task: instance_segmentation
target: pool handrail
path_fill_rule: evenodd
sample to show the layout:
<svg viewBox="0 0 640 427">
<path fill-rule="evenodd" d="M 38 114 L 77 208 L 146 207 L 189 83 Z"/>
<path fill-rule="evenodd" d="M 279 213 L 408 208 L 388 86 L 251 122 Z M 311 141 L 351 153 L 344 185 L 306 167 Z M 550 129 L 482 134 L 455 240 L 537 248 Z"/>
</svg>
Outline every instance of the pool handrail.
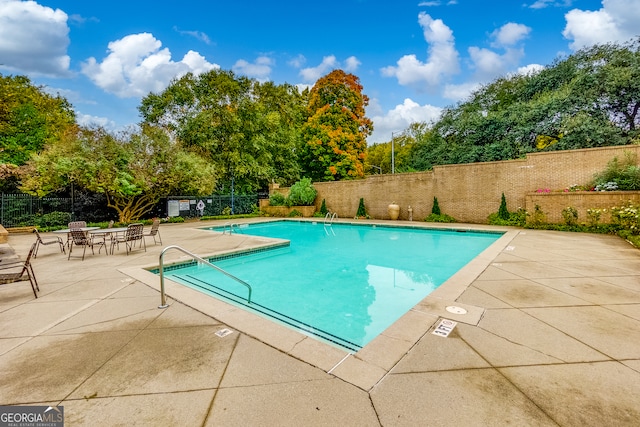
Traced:
<svg viewBox="0 0 640 427">
<path fill-rule="evenodd" d="M 180 251 L 197 261 L 213 268 L 248 288 L 248 294 L 247 303 L 251 304 L 252 288 L 248 283 L 217 266 L 177 245 L 172 245 L 164 248 L 159 255 L 159 268 L 160 282 L 161 304 L 158 308 L 167 308 L 165 289 L 164 282 L 164 274 L 163 270 L 164 264 L 164 254 L 171 249 L 175 249 Z"/>
<path fill-rule="evenodd" d="M 237 223 L 233 223 L 225 222 L 225 223 L 223 226 L 223 230 L 222 234 L 226 234 L 226 230 L 228 225 L 229 227 L 229 234 L 230 236 L 233 232 L 234 225 L 236 228 L 236 234 L 237 232 L 237 228 L 238 230 L 239 226 Z"/>
<path fill-rule="evenodd" d="M 326 225 L 332 225 L 332 224 L 334 220 L 338 216 L 336 212 L 330 213 L 332 212 L 327 212 L 326 216 L 325 214 L 324 223 Z"/>
</svg>

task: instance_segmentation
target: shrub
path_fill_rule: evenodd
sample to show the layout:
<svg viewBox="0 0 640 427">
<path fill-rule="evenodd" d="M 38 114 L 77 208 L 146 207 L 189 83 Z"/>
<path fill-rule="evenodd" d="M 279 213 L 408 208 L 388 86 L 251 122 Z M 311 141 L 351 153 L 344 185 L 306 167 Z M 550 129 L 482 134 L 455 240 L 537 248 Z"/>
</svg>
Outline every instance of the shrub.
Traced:
<svg viewBox="0 0 640 427">
<path fill-rule="evenodd" d="M 602 212 L 604 212 L 599 209 L 587 209 L 587 217 L 589 226 L 593 227 L 597 227 L 602 213 Z"/>
<path fill-rule="evenodd" d="M 617 182 L 613 181 L 609 181 L 607 182 L 598 184 L 594 187 L 594 191 L 615 191 L 619 189 Z"/>
<path fill-rule="evenodd" d="M 612 222 L 617 225 L 622 229 L 627 231 L 633 235 L 640 235 L 640 230 L 639 207 L 635 205 L 630 201 L 627 204 L 620 207 L 613 207 L 611 211 Z"/>
<path fill-rule="evenodd" d="M 185 221 L 185 219 L 184 218 L 180 216 L 175 216 L 177 217 L 169 217 L 166 222 L 169 223 L 184 223 Z"/>
<path fill-rule="evenodd" d="M 280 193 L 275 193 L 269 197 L 269 204 L 272 206 L 285 206 L 286 204 L 286 200 L 285 196 Z"/>
<path fill-rule="evenodd" d="M 328 212 L 328 210 L 326 206 L 326 202 L 324 198 L 322 201 L 322 202 L 319 213 L 324 217 Z"/>
<path fill-rule="evenodd" d="M 578 216 L 578 212 L 576 208 L 572 207 L 568 207 L 562 210 L 562 214 L 565 224 L 570 226 L 573 225 L 577 224 Z"/>
<path fill-rule="evenodd" d="M 502 193 L 501 202 L 498 212 L 498 218 L 499 218 L 503 220 L 509 220 L 510 218 L 510 214 L 507 208 L 506 199 L 504 193 Z"/>
<path fill-rule="evenodd" d="M 39 216 L 35 216 L 33 219 L 34 225 L 41 227 L 45 227 L 66 226 L 71 220 L 71 213 L 55 211 L 50 213 Z"/>
<path fill-rule="evenodd" d="M 317 190 L 313 186 L 310 178 L 304 178 L 291 186 L 289 196 L 288 195 L 289 206 L 309 206 L 313 205 L 317 194 Z"/>
<path fill-rule="evenodd" d="M 530 224 L 535 228 L 541 226 L 546 223 L 546 215 L 542 210 L 540 206 L 536 204 L 534 208 L 534 212 L 529 216 L 531 217 Z"/>
<path fill-rule="evenodd" d="M 433 213 L 424 219 L 424 221 L 429 222 L 450 223 L 456 222 L 455 218 L 452 217 L 446 214 L 437 214 Z"/>
<path fill-rule="evenodd" d="M 640 168 L 637 164 L 637 156 L 628 152 L 622 162 L 616 157 L 609 161 L 605 170 L 594 176 L 594 186 L 596 191 L 633 190 L 640 190 Z"/>
<path fill-rule="evenodd" d="M 356 214 L 356 218 L 368 218 L 368 215 L 367 215 L 363 197 L 362 199 L 360 197 L 358 209 Z"/>
<path fill-rule="evenodd" d="M 441 211 L 438 202 L 437 197 L 434 197 L 433 202 L 432 211 L 430 212 L 434 215 L 441 215 Z"/>
<path fill-rule="evenodd" d="M 523 208 L 519 208 L 516 212 L 510 212 L 508 218 L 504 219 L 500 218 L 498 213 L 493 213 L 489 215 L 488 219 L 488 223 L 492 225 L 513 226 L 517 226 L 524 227 L 526 224 L 527 211 Z"/>
<path fill-rule="evenodd" d="M 288 214 L 289 217 L 301 217 L 304 215 L 301 212 L 295 209 Z"/>
</svg>

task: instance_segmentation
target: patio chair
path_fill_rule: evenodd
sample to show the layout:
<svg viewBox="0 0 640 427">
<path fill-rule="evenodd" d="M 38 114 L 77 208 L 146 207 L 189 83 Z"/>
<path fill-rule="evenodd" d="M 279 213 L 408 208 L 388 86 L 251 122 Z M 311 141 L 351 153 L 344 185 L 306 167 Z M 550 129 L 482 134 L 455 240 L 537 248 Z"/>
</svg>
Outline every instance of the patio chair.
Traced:
<svg viewBox="0 0 640 427">
<path fill-rule="evenodd" d="M 68 227 L 66 227 L 70 230 L 76 228 L 84 228 L 88 225 L 86 225 L 86 221 L 73 221 L 68 223 Z M 66 244 L 70 249 L 72 239 L 71 234 L 72 233 L 68 233 L 67 236 L 67 240 Z"/>
<path fill-rule="evenodd" d="M 115 245 L 119 248 L 119 243 L 124 243 L 126 248 L 126 254 L 128 255 L 133 249 L 136 243 L 139 243 L 141 249 L 143 247 L 146 253 L 146 243 L 144 239 L 143 231 L 144 225 L 141 223 L 135 223 L 127 226 L 127 230 L 125 231 L 124 235 L 117 235 L 112 238 L 111 243 L 111 252 L 113 255 Z"/>
<path fill-rule="evenodd" d="M 101 234 L 94 236 L 93 237 L 94 240 L 99 239 L 101 239 L 105 245 L 105 250 L 106 248 L 106 244 L 108 239 L 110 241 L 112 238 L 112 233 L 101 233 Z M 114 224 L 114 220 L 110 220 L 108 224 L 107 229 L 109 229 L 113 228 Z"/>
<path fill-rule="evenodd" d="M 35 258 L 34 254 L 36 250 L 37 243 L 33 243 L 25 261 L 3 262 L 0 265 L 0 285 L 16 282 L 29 280 L 35 297 L 37 298 L 37 291 L 39 291 L 39 287 L 31 264 L 31 257 Z M 14 270 L 9 272 L 3 272 L 6 270 Z"/>
<path fill-rule="evenodd" d="M 33 256 L 34 260 L 37 256 L 37 253 L 40 245 L 45 245 L 58 244 L 62 253 L 66 253 L 64 248 L 65 244 L 61 237 L 57 236 L 51 237 L 47 237 L 45 241 L 40 234 L 37 229 L 32 230 L 36 235 L 36 244 Z"/>
<path fill-rule="evenodd" d="M 153 237 L 154 241 L 154 245 L 160 243 L 158 244 L 162 245 L 162 242 L 161 237 L 159 231 L 160 220 L 158 219 L 154 219 L 151 228 L 148 232 L 143 234 L 144 237 Z M 157 235 L 157 239 L 156 241 L 156 237 Z"/>
<path fill-rule="evenodd" d="M 83 248 L 82 261 L 84 259 L 86 252 L 87 247 L 90 247 L 92 251 L 92 254 L 95 254 L 94 250 L 94 246 L 99 246 L 99 254 L 102 247 L 105 247 L 105 253 L 107 253 L 107 249 L 104 240 L 94 241 L 92 236 L 78 228 L 71 228 L 70 233 L 71 239 L 69 249 L 68 259 L 72 258 L 71 257 L 73 246 L 82 246 Z"/>
</svg>

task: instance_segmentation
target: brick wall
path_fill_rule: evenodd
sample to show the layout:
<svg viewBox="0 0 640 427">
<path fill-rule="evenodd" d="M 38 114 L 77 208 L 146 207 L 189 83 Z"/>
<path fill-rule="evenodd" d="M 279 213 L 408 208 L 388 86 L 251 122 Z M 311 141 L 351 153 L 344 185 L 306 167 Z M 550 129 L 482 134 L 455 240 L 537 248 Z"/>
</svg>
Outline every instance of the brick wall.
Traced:
<svg viewBox="0 0 640 427">
<path fill-rule="evenodd" d="M 408 206 L 413 207 L 413 220 L 422 220 L 431 213 L 433 198 L 437 197 L 442 213 L 450 215 L 460 222 L 477 223 L 486 223 L 488 215 L 498 210 L 503 192 L 506 198 L 508 209 L 513 212 L 520 207 L 527 208 L 527 195 L 532 196 L 528 203 L 538 204 L 548 214 L 548 222 L 554 222 L 557 214 L 558 222 L 562 220 L 561 211 L 567 206 L 567 199 L 547 197 L 533 198 L 535 190 L 546 188 L 557 192 L 575 184 L 585 185 L 591 181 L 596 173 L 603 171 L 610 160 L 617 156 L 621 161 L 628 153 L 640 157 L 640 145 L 623 146 L 529 154 L 525 159 L 508 161 L 436 166 L 433 171 L 397 174 L 371 175 L 361 180 L 313 183 L 318 192 L 316 204 L 318 210 L 324 198 L 328 209 L 343 218 L 351 218 L 355 216 L 360 198 L 364 198 L 367 213 L 374 219 L 388 219 L 387 206 L 394 201 L 401 206 L 400 220 L 408 219 Z M 585 212 L 588 207 L 600 207 L 591 196 L 588 201 L 594 206 L 581 207 Z M 570 193 L 574 203 L 577 193 Z M 594 197 L 603 193 L 589 193 Z M 548 209 L 544 203 L 550 203 Z"/>
<path fill-rule="evenodd" d="M 578 222 L 583 223 L 588 223 L 587 209 L 601 209 L 600 223 L 609 223 L 611 219 L 610 213 L 611 207 L 621 207 L 625 205 L 630 201 L 634 204 L 640 204 L 640 192 L 616 191 L 612 192 L 538 193 L 531 193 L 526 195 L 525 209 L 529 212 L 534 212 L 535 206 L 538 205 L 545 215 L 545 222 L 550 223 L 563 223 L 562 211 L 568 207 L 576 208 L 578 215 Z"/>
</svg>

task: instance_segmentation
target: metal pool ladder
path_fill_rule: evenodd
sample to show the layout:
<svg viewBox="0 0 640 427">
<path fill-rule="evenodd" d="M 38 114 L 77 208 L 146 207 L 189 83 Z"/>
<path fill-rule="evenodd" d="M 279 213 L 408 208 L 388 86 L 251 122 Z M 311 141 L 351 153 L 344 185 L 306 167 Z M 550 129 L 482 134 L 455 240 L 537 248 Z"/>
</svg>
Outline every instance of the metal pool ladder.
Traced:
<svg viewBox="0 0 640 427">
<path fill-rule="evenodd" d="M 339 217 L 338 216 L 336 212 L 330 213 L 332 212 L 327 212 L 324 219 L 324 225 L 332 225 L 333 222 L 335 218 Z"/>
<path fill-rule="evenodd" d="M 238 231 L 239 225 L 236 223 L 232 223 L 226 222 L 223 227 L 223 231 L 222 234 L 226 234 L 227 228 L 228 226 L 228 231 L 230 235 L 234 232 L 234 226 L 236 230 L 235 232 L 237 233 Z"/>
<path fill-rule="evenodd" d="M 193 259 L 216 270 L 238 282 L 248 288 L 248 296 L 247 301 L 250 305 L 252 294 L 252 289 L 249 284 L 217 266 L 177 245 L 171 245 L 163 249 L 159 256 L 159 269 L 160 281 L 161 305 L 157 308 L 167 308 L 165 289 L 164 282 L 164 255 L 168 250 L 175 249 L 180 251 L 189 256 Z"/>
</svg>

